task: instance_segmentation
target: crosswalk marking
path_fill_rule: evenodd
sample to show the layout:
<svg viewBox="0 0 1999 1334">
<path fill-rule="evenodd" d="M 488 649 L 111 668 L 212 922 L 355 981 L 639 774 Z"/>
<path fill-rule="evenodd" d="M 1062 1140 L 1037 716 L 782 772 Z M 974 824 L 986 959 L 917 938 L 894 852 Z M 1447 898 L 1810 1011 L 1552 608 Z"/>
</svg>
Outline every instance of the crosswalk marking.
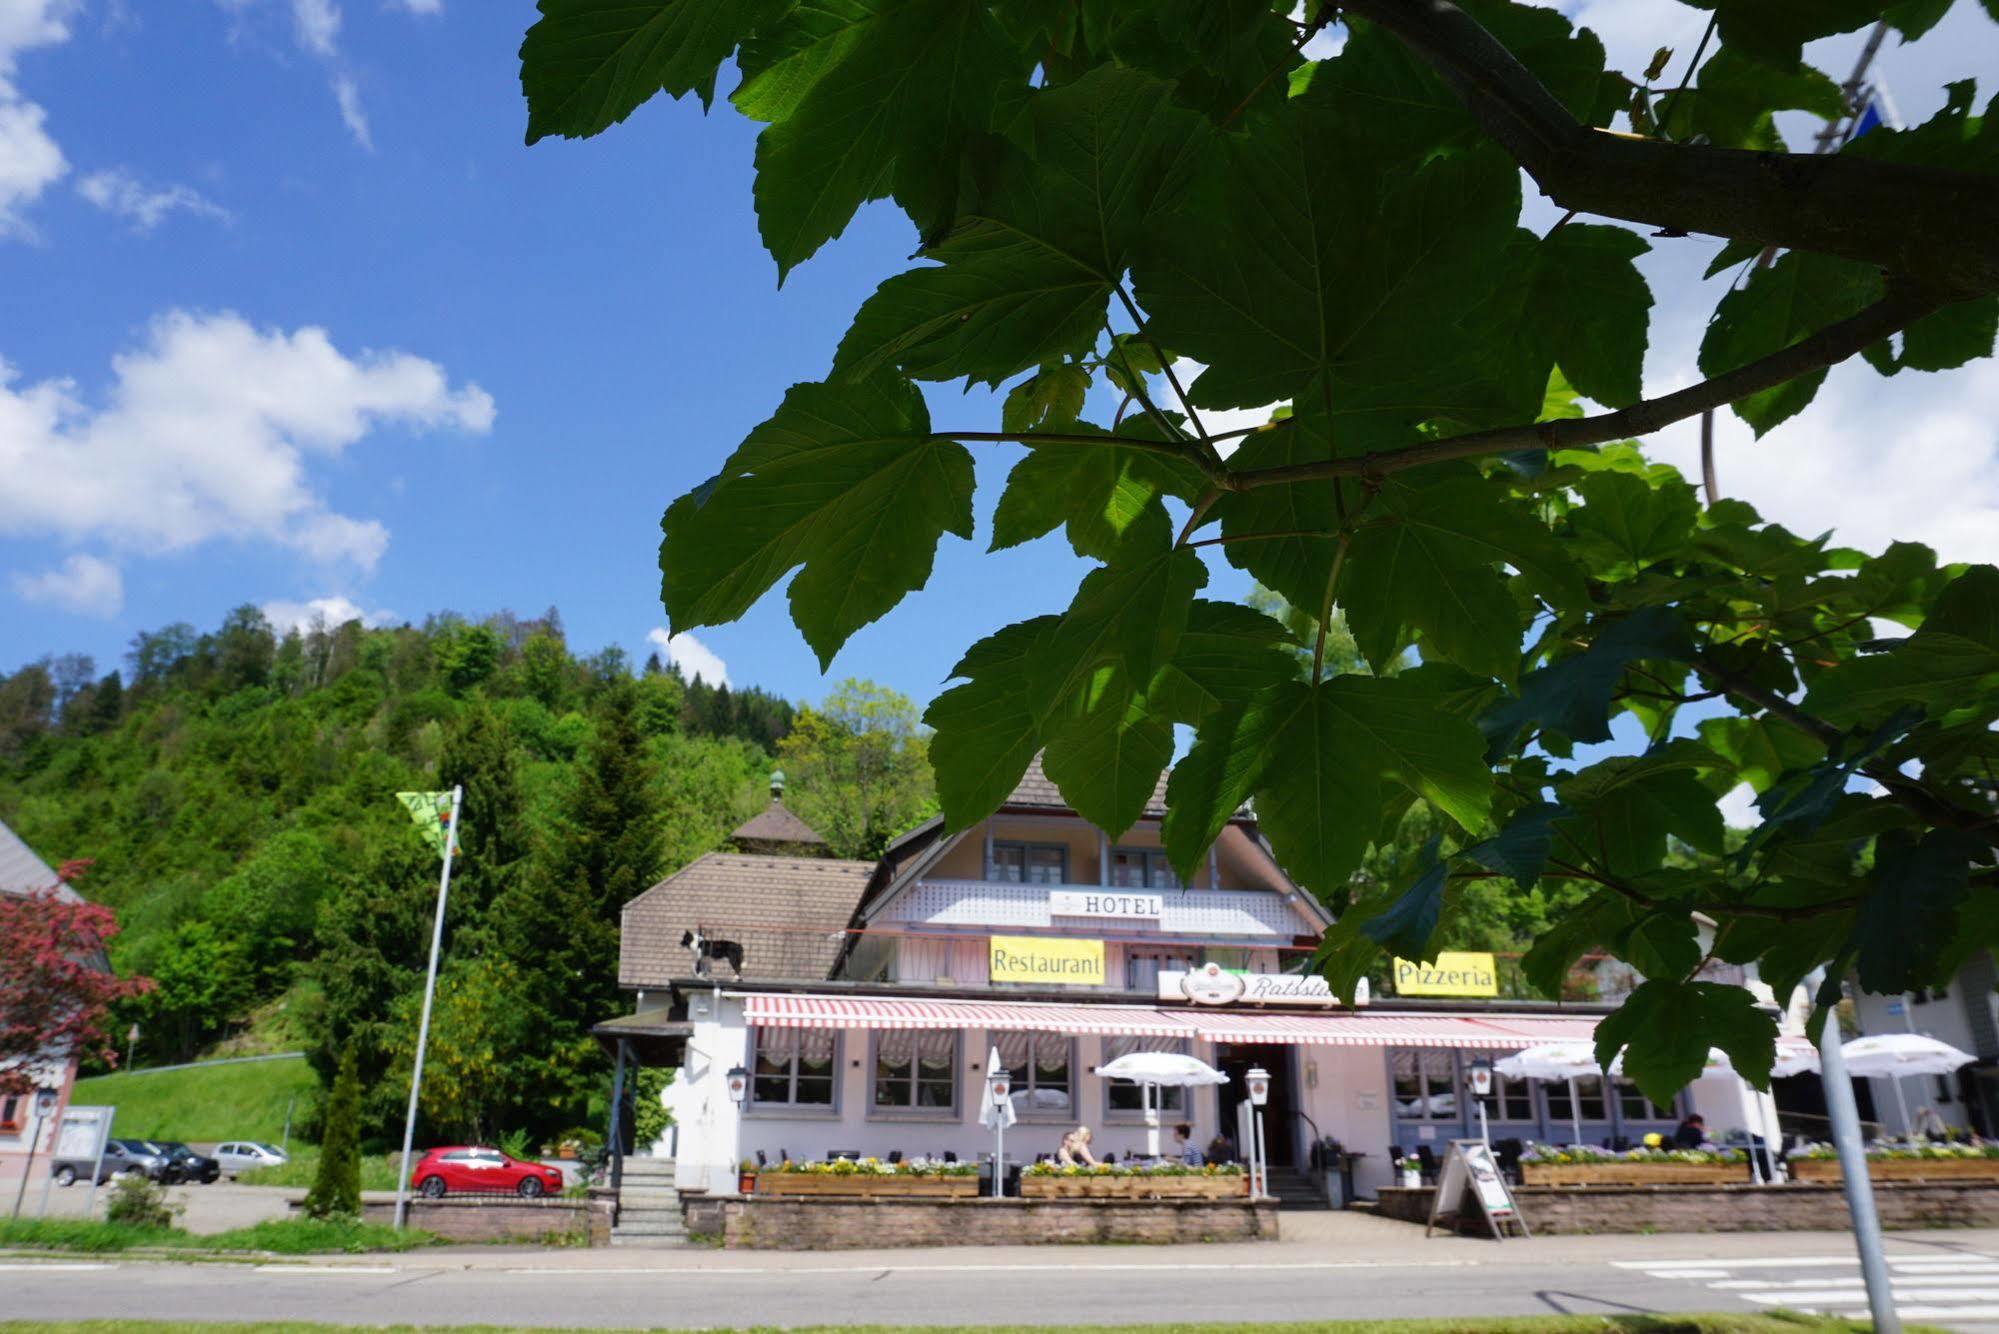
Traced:
<svg viewBox="0 0 1999 1334">
<path fill-rule="evenodd" d="M 1643 1271 L 1648 1277 L 1681 1280 L 1754 1307 L 1785 1308 L 1826 1315 L 1866 1319 L 1869 1298 L 1856 1254 L 1839 1256 L 1809 1255 L 1610 1262 L 1619 1269 Z M 1932 1252 L 1889 1255 L 1891 1295 L 1899 1314 L 1910 1320 L 1982 1321 L 1999 1319 L 1999 1257 L 1970 1252 Z"/>
</svg>

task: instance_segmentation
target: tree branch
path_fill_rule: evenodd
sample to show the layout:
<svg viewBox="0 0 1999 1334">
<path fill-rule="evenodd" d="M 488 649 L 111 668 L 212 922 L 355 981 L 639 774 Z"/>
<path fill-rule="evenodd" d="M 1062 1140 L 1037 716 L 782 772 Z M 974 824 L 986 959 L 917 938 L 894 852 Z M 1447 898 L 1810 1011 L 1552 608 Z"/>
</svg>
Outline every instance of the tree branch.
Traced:
<svg viewBox="0 0 1999 1334">
<path fill-rule="evenodd" d="M 1999 176 L 1894 164 L 1856 156 L 1774 153 L 1677 144 L 1595 130 L 1578 121 L 1511 52 L 1451 0 L 1350 0 L 1343 8 L 1394 33 L 1444 78 L 1484 130 L 1504 147 L 1559 207 L 1681 232 L 1695 232 L 1841 256 L 1915 278 L 1940 291 L 1969 296 L 1999 290 Z"/>
<path fill-rule="evenodd" d="M 1785 348 L 1740 368 L 1670 394 L 1597 416 L 1525 424 L 1482 431 L 1345 459 L 1282 466 L 1230 474 L 1221 484 L 1235 490 L 1348 476 L 1374 477 L 1451 460 L 1475 458 L 1519 450 L 1577 448 L 1648 434 L 1709 409 L 1718 408 L 1844 360 L 1938 308 L 1938 300 L 1893 283 L 1884 299 Z"/>
</svg>

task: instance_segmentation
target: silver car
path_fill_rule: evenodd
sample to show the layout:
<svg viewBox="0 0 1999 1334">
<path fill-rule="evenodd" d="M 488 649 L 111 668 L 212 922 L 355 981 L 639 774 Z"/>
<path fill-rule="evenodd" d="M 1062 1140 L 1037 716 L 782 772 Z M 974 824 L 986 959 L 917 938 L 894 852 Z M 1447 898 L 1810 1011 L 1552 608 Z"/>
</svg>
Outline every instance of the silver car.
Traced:
<svg viewBox="0 0 1999 1334">
<path fill-rule="evenodd" d="M 266 1143 L 250 1141 L 234 1141 L 218 1144 L 213 1154 L 224 1175 L 232 1178 L 243 1172 L 258 1168 L 277 1166 L 289 1161 L 288 1155 L 284 1150 Z"/>
</svg>

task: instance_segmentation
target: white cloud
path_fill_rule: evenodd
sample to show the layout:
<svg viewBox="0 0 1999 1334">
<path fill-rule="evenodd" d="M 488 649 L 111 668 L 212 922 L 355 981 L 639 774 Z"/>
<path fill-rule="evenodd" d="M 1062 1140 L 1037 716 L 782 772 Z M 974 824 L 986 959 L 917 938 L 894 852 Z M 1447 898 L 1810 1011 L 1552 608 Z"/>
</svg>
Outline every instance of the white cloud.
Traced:
<svg viewBox="0 0 1999 1334">
<path fill-rule="evenodd" d="M 122 576 L 116 565 L 95 556 L 78 554 L 68 557 L 60 567 L 36 573 L 15 572 L 9 580 L 17 595 L 28 601 L 53 604 L 77 613 L 102 617 L 115 616 L 123 606 Z"/>
<path fill-rule="evenodd" d="M 343 73 L 334 77 L 332 87 L 343 123 L 357 143 L 372 153 L 374 146 L 370 126 L 360 99 L 358 87 L 351 77 Z"/>
<path fill-rule="evenodd" d="M 691 679 L 702 679 L 714 686 L 726 686 L 730 684 L 725 662 L 713 651 L 689 633 L 671 634 L 664 628 L 653 628 L 646 637 L 660 652 L 665 662 L 679 665 L 684 675 Z"/>
<path fill-rule="evenodd" d="M 178 184 L 157 188 L 147 186 L 132 172 L 121 166 L 90 173 L 78 181 L 77 190 L 88 202 L 105 211 L 128 220 L 137 231 L 146 232 L 153 230 L 171 213 L 179 211 L 224 222 L 232 221 L 234 215 L 190 187 Z"/>
<path fill-rule="evenodd" d="M 297 42 L 301 48 L 318 55 L 330 58 L 338 54 L 337 39 L 342 20 L 341 12 L 335 0 L 291 0 L 291 9 Z"/>
<path fill-rule="evenodd" d="M 83 403 L 72 380 L 52 379 L 24 385 L 0 362 L 0 537 L 53 536 L 147 554 L 182 549 L 220 538 L 274 544 L 319 561 L 371 569 L 387 546 L 388 531 L 380 522 L 333 512 L 316 486 L 308 465 L 334 457 L 382 427 L 487 431 L 495 416 L 493 400 L 475 384 L 452 388 L 441 366 L 404 353 L 342 354 L 323 329 L 260 330 L 234 314 L 204 315 L 176 312 L 154 321 L 143 343 L 113 358 L 114 382 L 101 407 Z"/>
<path fill-rule="evenodd" d="M 46 113 L 41 106 L 23 97 L 15 83 L 19 54 L 35 47 L 61 44 L 71 35 L 67 21 L 77 8 L 77 0 L 0 0 L 0 239 L 32 239 L 35 234 L 23 212 L 69 170 L 61 149 L 46 129 Z"/>
<path fill-rule="evenodd" d="M 1762 818 L 1755 806 L 1757 795 L 1749 784 L 1743 783 L 1736 786 L 1723 796 L 1718 804 L 1723 818 L 1728 827 L 1740 829 L 1752 829 L 1761 824 Z"/>
<path fill-rule="evenodd" d="M 350 621 L 359 621 L 370 627 L 393 623 L 397 619 L 394 613 L 384 610 L 367 610 L 344 595 L 332 595 L 301 601 L 279 599 L 263 602 L 261 610 L 280 636 L 295 629 L 302 632 L 311 629 L 315 622 L 329 628 L 335 628 Z"/>
<path fill-rule="evenodd" d="M 400 8 L 412 14 L 428 16 L 441 14 L 444 8 L 443 0 L 386 0 L 390 8 Z"/>
<path fill-rule="evenodd" d="M 1176 410 L 1192 418 L 1197 418 L 1202 428 L 1211 435 L 1221 435 L 1266 424 L 1279 404 L 1247 409 L 1193 409 L 1174 392 L 1171 384 L 1162 378 L 1154 385 L 1161 397 L 1154 402 L 1166 410 Z M 1180 385 L 1192 393 L 1194 383 L 1207 367 L 1201 363 L 1182 358 L 1174 361 L 1174 373 Z M 1221 442 L 1216 451 L 1226 459 L 1240 446 L 1240 439 Z"/>
</svg>

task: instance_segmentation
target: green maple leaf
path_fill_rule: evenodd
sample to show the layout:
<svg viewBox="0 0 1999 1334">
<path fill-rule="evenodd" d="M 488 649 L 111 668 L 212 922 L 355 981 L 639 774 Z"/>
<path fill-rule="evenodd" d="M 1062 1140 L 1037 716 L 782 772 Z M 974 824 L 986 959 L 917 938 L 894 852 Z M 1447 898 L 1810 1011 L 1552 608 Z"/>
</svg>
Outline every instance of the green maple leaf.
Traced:
<svg viewBox="0 0 1999 1334">
<path fill-rule="evenodd" d="M 1693 644 L 1683 621 L 1669 607 L 1646 607 L 1596 632 L 1588 649 L 1524 676 L 1518 697 L 1499 704 L 1481 720 L 1481 728 L 1507 747 L 1520 728 L 1536 723 L 1581 742 L 1608 742 L 1611 698 L 1627 667 L 1642 660 L 1685 661 L 1693 655 Z"/>
<path fill-rule="evenodd" d="M 787 116 L 768 127 L 758 139 L 754 193 L 760 232 L 782 275 L 841 233 L 861 204 L 891 192 L 926 236 L 948 225 L 955 198 L 956 161 L 968 136 L 992 129 L 1004 89 L 1025 74 L 1023 60 L 978 0 L 907 0 L 855 27 Z"/>
<path fill-rule="evenodd" d="M 1072 546 L 1081 555 L 1110 561 L 1133 528 L 1164 495 L 1191 503 L 1203 485 L 1198 471 L 1185 461 L 1148 449 L 1111 444 L 1115 437 L 1106 435 L 1106 445 L 1049 444 L 1033 449 L 1012 470 L 995 512 L 991 550 L 1000 550 L 1035 539 L 1065 524 Z M 1076 424 L 1069 429 L 1089 434 L 1097 428 Z"/>
<path fill-rule="evenodd" d="M 1711 1046 L 1726 1052 L 1735 1071 L 1754 1086 L 1766 1088 L 1774 1055 L 1776 1021 L 1756 1008 L 1755 998 L 1743 988 L 1712 983 L 1651 979 L 1640 985 L 1616 1012 L 1602 1020 L 1596 1029 L 1595 1050 L 1599 1063 L 1607 1067 L 1622 1050 L 1625 1072 L 1651 1100 L 1668 1106 L 1683 1088 L 1702 1075 Z"/>
<path fill-rule="evenodd" d="M 1421 630 L 1426 658 L 1441 657 L 1477 673 L 1498 677 L 1511 686 L 1517 678 L 1525 628 L 1521 612 L 1496 566 L 1507 563 L 1528 572 L 1564 600 L 1577 603 L 1584 597 L 1581 577 L 1543 524 L 1508 505 L 1499 490 L 1474 473 L 1437 469 L 1389 477 L 1351 541 L 1338 596 L 1357 644 L 1379 671 L 1400 650 L 1404 625 Z"/>
<path fill-rule="evenodd" d="M 1769 267 L 1753 271 L 1747 283 L 1724 296 L 1704 336 L 1698 365 L 1705 376 L 1716 377 L 1783 349 L 1879 300 L 1885 288 L 1879 270 L 1845 259 L 1793 251 L 1785 254 Z M 1759 436 L 1809 405 L 1826 375 L 1822 368 L 1735 402 L 1734 410 Z"/>
<path fill-rule="evenodd" d="M 1719 33 L 1724 45 L 1782 70 L 1794 69 L 1800 62 L 1803 44 L 1825 37 L 1853 31 L 1882 18 L 1882 7 L 1877 0 L 1685 0 L 1694 7 L 1715 11 Z"/>
<path fill-rule="evenodd" d="M 835 357 L 835 377 L 862 376 L 892 365 L 917 378 L 999 381 L 1044 360 L 1089 349 L 1102 328 L 1110 295 L 1122 277 L 1131 247 L 1157 209 L 1170 202 L 1184 183 L 1183 162 L 1201 142 L 1202 121 L 1171 103 L 1172 86 L 1133 71 L 1102 67 L 1065 86 L 1035 94 L 1017 134 L 1032 150 L 1007 142 L 977 201 L 924 257 L 937 263 L 890 278 L 863 304 Z"/>
<path fill-rule="evenodd" d="M 1260 825 L 1289 873 L 1322 898 L 1342 887 L 1360 861 L 1392 786 L 1420 796 L 1468 829 L 1485 823 L 1492 783 L 1476 728 L 1442 710 L 1435 692 L 1422 685 L 1394 679 L 1342 676 L 1313 685 L 1292 681 L 1273 687 L 1243 707 L 1222 708 L 1198 730 L 1194 744 L 1169 781 L 1164 841 L 1176 864 L 1192 868 L 1233 811 L 1253 793 Z"/>
<path fill-rule="evenodd" d="M 1526 266 L 1526 300 L 1521 323 L 1523 335 L 1545 349 L 1576 389 L 1598 402 L 1616 409 L 1639 401 L 1652 295 L 1634 261 L 1651 249 L 1645 240 L 1625 228 L 1571 222 L 1534 244 Z"/>
<path fill-rule="evenodd" d="M 1214 711 L 1232 704 L 1245 704 L 1265 689 L 1298 675 L 1297 645 L 1282 625 L 1270 617 L 1241 605 L 1197 599 L 1191 606 L 1186 627 L 1169 662 L 1154 679 L 1146 694 L 1156 709 L 1174 721 L 1197 726 Z"/>
<path fill-rule="evenodd" d="M 1764 64 L 1734 47 L 1723 47 L 1701 67 L 1696 86 L 1666 101 L 1667 132 L 1679 141 L 1703 134 L 1713 146 L 1780 152 L 1784 146 L 1773 122 L 1777 110 L 1802 110 L 1824 120 L 1836 120 L 1847 114 L 1838 85 L 1822 71 L 1800 64 L 1789 70 Z"/>
<path fill-rule="evenodd" d="M 1048 709 L 1059 707 L 1101 664 L 1121 665 L 1129 680 L 1149 682 L 1173 656 L 1189 619 L 1194 594 L 1208 582 L 1206 569 L 1195 552 L 1171 545 L 1171 529 L 1162 505 L 1153 504 L 1129 530 L 1109 562 L 1086 574 L 1056 630 L 1046 655 L 1036 670 L 1036 689 Z"/>
<path fill-rule="evenodd" d="M 1435 957 L 1429 944 L 1435 934 L 1441 912 L 1450 863 L 1437 858 L 1439 839 L 1432 837 L 1419 855 L 1425 867 L 1409 887 L 1378 911 L 1370 913 L 1360 925 L 1360 931 L 1395 956 L 1426 961 Z"/>
<path fill-rule="evenodd" d="M 1134 287 L 1157 339 L 1208 367 L 1189 393 L 1197 407 L 1254 407 L 1297 396 L 1316 376 L 1329 375 L 1330 412 L 1345 412 L 1350 397 L 1364 397 L 1374 413 L 1391 408 L 1408 425 L 1482 401 L 1487 387 L 1463 362 L 1472 352 L 1468 318 L 1499 283 L 1492 256 L 1511 234 L 1519 209 L 1518 170 L 1489 148 L 1435 161 L 1383 180 L 1382 165 L 1341 141 L 1325 112 L 1294 105 L 1249 137 L 1221 139 L 1204 151 L 1196 177 L 1169 224 L 1152 232 L 1133 266 Z M 1546 376 L 1529 391 L 1538 404 Z"/>
<path fill-rule="evenodd" d="M 1016 787 L 1040 746 L 1041 708 L 1032 686 L 1034 670 L 1045 654 L 1060 620 L 1049 614 L 1011 625 L 976 643 L 953 668 L 950 675 L 966 681 L 939 694 L 925 712 L 924 722 L 936 732 L 929 747 L 941 809 L 951 830 L 965 829 L 994 812 Z"/>
<path fill-rule="evenodd" d="M 1587 545 L 1592 568 L 1606 578 L 1628 578 L 1654 562 L 1682 555 L 1693 532 L 1701 509 L 1692 487 L 1675 476 L 1657 487 L 1634 475 L 1616 472 L 1598 472 L 1587 477 L 1576 487 L 1584 505 L 1571 514 L 1570 521 L 1576 537 Z"/>
<path fill-rule="evenodd" d="M 1673 742 L 1640 756 L 1615 756 L 1596 763 L 1557 786 L 1558 796 L 1573 816 L 1555 823 L 1563 859 L 1589 858 L 1601 861 L 1603 870 L 1615 874 L 1633 875 L 1656 867 L 1665 855 L 1668 835 L 1677 836 L 1697 850 L 1717 857 L 1724 852 L 1724 826 L 1714 795 L 1696 778 L 1697 772 L 1725 767 L 1721 758 L 1694 742 Z"/>
<path fill-rule="evenodd" d="M 1088 370 L 1072 362 L 1042 366 L 1036 374 L 1018 383 L 1007 395 L 1002 405 L 1002 429 L 1009 432 L 1026 433 L 1047 426 L 1066 426 L 1077 422 L 1083 410 L 1091 380 Z"/>
<path fill-rule="evenodd" d="M 1870 992 L 1890 995 L 1938 980 L 1940 958 L 1956 933 L 1959 906 L 1969 894 L 1969 862 L 1991 851 L 1988 844 L 1956 830 L 1932 830 L 1919 839 L 1901 830 L 1890 830 L 1879 837 L 1867 896 L 1856 915 L 1852 937 L 1861 985 Z"/>
<path fill-rule="evenodd" d="M 1172 723 L 1150 711 L 1145 697 L 1133 692 L 1119 667 L 1100 667 L 1046 724 L 1047 743 L 1043 761 L 1044 770 L 1076 811 L 1095 826 L 1115 836 L 1137 824 L 1175 750 Z"/>
<path fill-rule="evenodd" d="M 1803 706 L 1836 724 L 1875 719 L 1901 705 L 1919 705 L 1938 718 L 1962 707 L 1977 709 L 1999 683 L 1999 569 L 1985 565 L 1972 567 L 1946 586 L 1918 631 L 1886 653 L 1851 658 L 1814 679 Z"/>
<path fill-rule="evenodd" d="M 789 587 L 792 616 L 824 667 L 847 638 L 927 582 L 937 542 L 945 532 L 972 537 L 973 464 L 962 445 L 930 436 L 928 411 L 913 384 L 880 379 L 860 384 L 803 384 L 792 387 L 775 416 L 751 432 L 713 483 L 673 503 L 662 520 L 662 598 L 674 626 L 717 625 L 737 618 L 793 568 L 804 567 Z"/>
<path fill-rule="evenodd" d="M 530 145 L 547 136 L 586 137 L 603 132 L 661 90 L 676 98 L 694 90 L 708 104 L 717 67 L 752 31 L 785 13 L 789 0 L 537 0 L 542 18 L 528 30 L 520 50 L 522 88 L 530 109 L 526 141 Z"/>
<path fill-rule="evenodd" d="M 744 42 L 736 60 L 743 80 L 729 98 L 736 109 L 752 119 L 770 124 L 788 119 L 819 80 L 845 57 L 880 12 L 894 8 L 894 0 L 801 0 L 786 11 L 784 23 L 762 27 Z"/>
</svg>

